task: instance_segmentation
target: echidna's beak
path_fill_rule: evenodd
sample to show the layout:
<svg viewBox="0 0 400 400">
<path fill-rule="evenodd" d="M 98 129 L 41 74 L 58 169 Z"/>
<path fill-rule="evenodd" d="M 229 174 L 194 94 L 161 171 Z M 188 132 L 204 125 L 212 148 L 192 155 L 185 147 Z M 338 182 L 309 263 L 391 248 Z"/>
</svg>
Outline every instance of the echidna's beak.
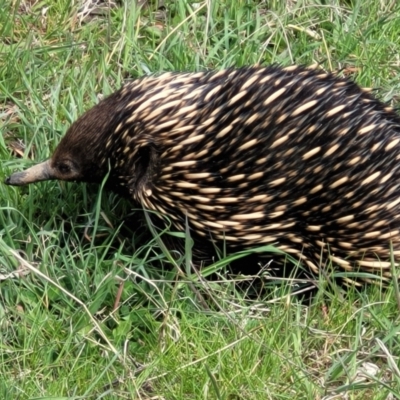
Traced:
<svg viewBox="0 0 400 400">
<path fill-rule="evenodd" d="M 46 180 L 55 179 L 53 174 L 49 159 L 48 161 L 43 162 L 25 170 L 25 171 L 13 173 L 12 175 L 5 180 L 5 184 L 16 186 L 20 186 L 28 184 Z"/>
</svg>

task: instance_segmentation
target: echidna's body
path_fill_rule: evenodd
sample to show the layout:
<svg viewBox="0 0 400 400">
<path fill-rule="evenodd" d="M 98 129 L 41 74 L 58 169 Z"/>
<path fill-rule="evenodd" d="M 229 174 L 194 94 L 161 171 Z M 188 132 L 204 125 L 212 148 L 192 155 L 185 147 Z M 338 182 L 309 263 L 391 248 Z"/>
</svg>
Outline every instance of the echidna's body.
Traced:
<svg viewBox="0 0 400 400">
<path fill-rule="evenodd" d="M 145 208 L 168 215 L 178 229 L 184 230 L 186 217 L 194 233 L 206 240 L 226 241 L 231 249 L 240 249 L 272 244 L 303 261 L 315 272 L 329 260 L 348 270 L 359 267 L 367 271 L 378 271 L 386 277 L 390 275 L 390 241 L 396 258 L 400 253 L 400 119 L 395 112 L 352 82 L 322 71 L 297 67 L 269 67 L 182 74 L 169 73 L 147 77 L 131 82 L 90 110 L 71 126 L 50 160 L 8 179 L 8 183 L 17 185 L 47 179 L 58 179 L 100 182 L 110 169 L 109 186 L 124 192 Z"/>
</svg>

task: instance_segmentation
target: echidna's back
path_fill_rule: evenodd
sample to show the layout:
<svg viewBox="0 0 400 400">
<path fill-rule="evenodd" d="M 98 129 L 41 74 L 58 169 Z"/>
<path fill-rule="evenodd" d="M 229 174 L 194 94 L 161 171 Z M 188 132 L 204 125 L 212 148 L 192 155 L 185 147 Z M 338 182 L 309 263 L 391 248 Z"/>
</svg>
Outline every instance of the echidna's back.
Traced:
<svg viewBox="0 0 400 400">
<path fill-rule="evenodd" d="M 327 262 L 328 250 L 333 262 L 352 270 L 355 260 L 366 269 L 382 268 L 388 273 L 390 239 L 394 244 L 395 255 L 400 254 L 400 237 L 399 230 L 400 198 L 398 194 L 399 165 L 400 120 L 393 111 L 352 82 L 321 71 L 293 67 L 284 69 L 272 67 L 229 70 L 206 74 L 168 75 L 143 79 L 140 84 L 147 89 L 156 78 L 159 85 L 146 93 L 145 107 L 133 103 L 129 114 L 132 121 L 140 120 L 142 130 L 151 133 L 160 145 L 160 163 L 151 186 L 152 196 L 141 199 L 145 206 L 169 215 L 179 228 L 183 230 L 186 214 L 193 232 L 205 238 L 224 240 L 232 247 L 242 248 L 274 243 L 293 256 L 302 258 L 315 271 Z M 321 246 L 327 251 L 320 261 Z"/>
</svg>

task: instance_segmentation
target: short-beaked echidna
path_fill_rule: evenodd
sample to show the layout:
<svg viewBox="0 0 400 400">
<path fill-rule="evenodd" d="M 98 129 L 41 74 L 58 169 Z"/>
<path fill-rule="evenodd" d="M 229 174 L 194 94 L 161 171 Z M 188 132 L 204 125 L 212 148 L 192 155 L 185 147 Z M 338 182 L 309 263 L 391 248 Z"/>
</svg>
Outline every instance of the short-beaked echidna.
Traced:
<svg viewBox="0 0 400 400">
<path fill-rule="evenodd" d="M 157 76 L 147 76 L 129 83 L 88 111 L 72 125 L 50 159 L 23 172 L 14 173 L 5 182 L 11 185 L 20 185 L 51 179 L 74 181 L 101 182 L 108 173 L 107 185 L 129 197 L 144 208 L 168 215 L 177 229 L 184 230 L 187 221 L 195 237 L 225 243 L 231 251 L 271 244 L 305 263 L 315 272 L 329 261 L 349 271 L 360 268 L 364 271 L 378 273 L 389 279 L 391 244 L 395 258 L 400 255 L 400 118 L 393 110 L 351 81 L 320 70 L 293 66 L 285 68 L 272 66 L 221 70 L 217 72 L 179 73 L 164 73 Z"/>
</svg>

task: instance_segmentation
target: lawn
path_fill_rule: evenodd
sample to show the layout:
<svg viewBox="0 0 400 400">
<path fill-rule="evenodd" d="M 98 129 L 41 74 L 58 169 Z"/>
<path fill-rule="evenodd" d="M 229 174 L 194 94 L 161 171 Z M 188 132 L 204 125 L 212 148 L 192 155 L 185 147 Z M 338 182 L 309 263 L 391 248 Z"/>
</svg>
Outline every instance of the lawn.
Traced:
<svg viewBox="0 0 400 400">
<path fill-rule="evenodd" d="M 267 276 L 231 276 L 225 272 L 230 257 L 217 261 L 195 274 L 190 267 L 191 251 L 176 259 L 164 245 L 163 236 L 153 231 L 131 203 L 98 186 L 51 181 L 20 188 L 0 184 L 0 399 L 227 399 L 400 399 L 399 293 L 394 283 L 383 291 L 378 285 L 344 291 L 325 273 L 315 279 L 313 296 L 306 301 L 292 292 L 303 289 L 302 282 L 280 282 Z M 0 0 L 0 179 L 49 157 L 70 124 L 82 113 L 132 78 L 164 71 L 195 71 L 258 64 L 316 64 L 357 81 L 362 86 L 375 88 L 378 97 L 396 107 L 400 93 L 400 7 L 396 1 L 359 0 L 337 1 L 300 0 L 276 1 L 224 0 L 193 1 L 187 0 L 99 2 L 62 0 Z M 257 293 L 253 282 L 262 283 L 264 290 Z M 185 236 L 184 231 L 171 234 Z"/>
</svg>

